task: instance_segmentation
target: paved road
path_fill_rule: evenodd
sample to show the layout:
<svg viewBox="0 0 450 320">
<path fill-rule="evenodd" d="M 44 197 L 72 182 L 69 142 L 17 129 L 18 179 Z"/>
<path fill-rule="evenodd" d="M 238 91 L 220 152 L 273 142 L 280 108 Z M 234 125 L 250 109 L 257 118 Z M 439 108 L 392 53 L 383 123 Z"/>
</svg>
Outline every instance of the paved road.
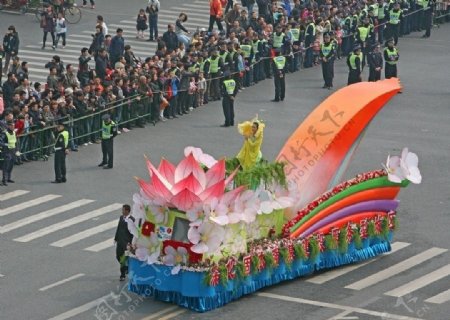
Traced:
<svg viewBox="0 0 450 320">
<path fill-rule="evenodd" d="M 68 158 L 69 180 L 67 184 L 55 186 L 48 182 L 53 179 L 52 163 L 36 162 L 14 169 L 15 185 L 0 189 L 0 310 L 3 320 L 26 319 L 101 319 L 101 312 L 109 313 L 111 319 L 226 319 L 245 317 L 251 319 L 401 319 L 413 319 L 449 320 L 450 310 L 449 244 L 448 183 L 450 176 L 448 166 L 449 134 L 448 74 L 449 24 L 433 31 L 432 39 L 420 40 L 416 34 L 400 40 L 400 74 L 405 93 L 394 98 L 372 123 L 353 160 L 347 176 L 379 167 L 389 153 L 398 153 L 405 145 L 419 154 L 423 185 L 410 187 L 400 195 L 400 229 L 396 236 L 394 247 L 396 252 L 366 263 L 293 281 L 267 289 L 206 314 L 198 314 L 170 305 L 126 294 L 122 283 L 118 283 L 118 270 L 112 245 L 115 222 L 120 212 L 119 205 L 131 201 L 132 194 L 137 191 L 133 176 L 147 177 L 142 154 L 147 154 L 155 161 L 163 155 L 175 162 L 179 160 L 186 145 L 196 145 L 215 156 L 234 155 L 239 149 L 242 140 L 235 130 L 217 127 L 222 121 L 221 105 L 213 103 L 187 116 L 157 126 L 134 130 L 116 139 L 115 170 L 98 170 L 100 151 L 98 146 L 83 147 Z M 272 104 L 273 84 L 266 81 L 239 94 L 237 102 L 237 121 L 245 120 L 258 113 L 267 123 L 263 152 L 268 159 L 274 158 L 283 142 L 307 114 L 331 92 L 321 90 L 320 70 L 316 68 L 288 76 L 287 98 L 285 103 Z M 122 1 L 98 0 L 97 11 L 110 11 L 106 18 L 111 29 L 114 25 L 128 26 L 125 34 L 134 32 L 131 22 L 139 6 L 138 1 L 128 1 L 125 8 Z M 206 0 L 194 2 L 167 1 L 163 3 L 163 12 L 169 18 L 160 21 L 162 25 L 173 20 L 171 16 L 182 10 L 189 14 L 196 13 L 200 24 L 207 20 Z M 22 27 L 32 31 L 27 34 L 21 30 L 23 47 L 36 46 L 40 34 L 30 17 L 19 17 L 1 14 L 0 30 L 20 18 Z M 88 39 L 94 14 L 88 10 L 82 24 L 73 27 L 72 39 Z M 337 62 L 335 88 L 343 86 L 346 81 L 346 69 L 343 62 Z M 45 51 L 44 58 L 49 58 L 54 52 Z M 35 59 L 36 66 L 46 59 Z M 139 42 L 146 49 L 149 43 Z M 77 47 L 85 44 L 73 42 Z"/>
</svg>

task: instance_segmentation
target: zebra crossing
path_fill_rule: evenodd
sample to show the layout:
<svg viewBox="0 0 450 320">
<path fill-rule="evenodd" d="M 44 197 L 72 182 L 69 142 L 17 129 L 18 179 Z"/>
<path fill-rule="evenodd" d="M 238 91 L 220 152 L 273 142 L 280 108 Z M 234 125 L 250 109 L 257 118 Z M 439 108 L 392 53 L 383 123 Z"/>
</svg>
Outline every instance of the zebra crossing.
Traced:
<svg viewBox="0 0 450 320">
<path fill-rule="evenodd" d="M 59 248 L 63 248 L 79 242 L 86 246 L 83 250 L 89 252 L 99 252 L 113 246 L 113 232 L 117 225 L 118 213 L 122 207 L 122 203 L 114 203 L 105 205 L 91 199 L 83 199 L 67 202 L 62 195 L 53 194 L 34 196 L 29 190 L 16 190 L 0 195 L 0 234 L 13 241 L 23 243 L 28 243 L 42 238 L 51 240 L 48 246 Z M 82 230 L 69 235 L 65 232 L 71 227 L 77 227 Z M 64 234 L 61 239 L 52 239 L 59 236 L 61 230 Z M 46 206 L 44 210 L 39 209 Z M 99 237 L 103 241 L 98 241 Z M 106 235 L 108 239 L 104 240 Z"/>
<path fill-rule="evenodd" d="M 49 71 L 43 66 L 51 60 L 54 55 L 58 55 L 65 65 L 70 64 L 77 66 L 81 48 L 91 46 L 93 30 L 85 30 L 80 33 L 75 34 L 71 34 L 69 29 L 66 47 L 64 49 L 59 47 L 55 50 L 41 50 L 42 43 L 31 44 L 20 48 L 20 52 L 19 56 L 22 61 L 27 61 L 29 66 L 30 80 L 34 82 L 46 83 Z M 174 24 L 177 18 L 179 13 L 183 12 L 188 15 L 188 20 L 184 25 L 191 33 L 195 32 L 197 28 L 207 27 L 209 20 L 209 4 L 208 0 L 198 0 L 191 4 L 184 3 L 174 8 L 165 8 L 163 3 L 158 18 L 158 29 L 160 37 L 167 29 L 167 25 L 170 23 Z M 135 16 L 128 20 L 124 20 L 114 23 L 107 23 L 111 35 L 114 35 L 114 30 L 121 27 L 124 31 L 125 44 L 130 45 L 136 57 L 143 59 L 154 54 L 157 48 L 157 42 L 148 42 L 148 29 L 145 33 L 145 39 L 136 39 L 136 25 Z M 95 67 L 94 61 L 90 61 L 91 68 Z M 136 7 L 136 12 L 140 9 Z"/>
<path fill-rule="evenodd" d="M 0 235 L 6 236 L 6 239 L 21 243 L 27 243 L 43 238 L 46 245 L 56 248 L 63 248 L 80 243 L 83 251 L 97 253 L 113 246 L 112 235 L 117 224 L 117 213 L 121 207 L 121 203 L 102 204 L 98 201 L 90 199 L 81 199 L 67 202 L 61 194 L 34 195 L 29 190 L 16 190 L 0 195 Z M 390 280 L 403 275 L 409 271 L 417 269 L 434 259 L 445 257 L 448 253 L 448 249 L 435 247 L 428 248 L 420 252 L 414 252 L 414 246 L 407 242 L 393 242 L 392 251 L 382 256 L 357 264 L 353 264 L 314 275 L 304 280 L 309 283 L 326 287 L 331 285 L 334 280 L 347 278 L 353 280 L 343 288 L 356 292 L 370 289 L 381 282 Z M 450 285 L 450 264 L 445 264 L 436 269 L 408 280 L 397 287 L 384 292 L 384 296 L 398 298 L 413 293 L 441 281 Z M 367 275 L 364 267 L 380 263 L 390 255 L 408 249 L 410 255 L 403 260 Z M 450 302 L 450 288 L 444 288 L 444 291 L 428 297 L 424 301 L 431 304 L 440 305 Z M 79 231 L 71 233 L 64 232 L 75 225 Z M 358 275 L 359 281 L 353 278 Z M 45 211 L 40 209 L 46 207 Z"/>
</svg>

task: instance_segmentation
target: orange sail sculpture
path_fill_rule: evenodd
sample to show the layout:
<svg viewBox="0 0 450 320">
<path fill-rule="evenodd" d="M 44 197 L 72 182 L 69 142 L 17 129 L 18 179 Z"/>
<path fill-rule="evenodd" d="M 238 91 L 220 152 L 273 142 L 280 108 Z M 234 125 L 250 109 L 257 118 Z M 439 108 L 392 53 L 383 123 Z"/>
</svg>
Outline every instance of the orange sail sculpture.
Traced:
<svg viewBox="0 0 450 320">
<path fill-rule="evenodd" d="M 286 142 L 275 160 L 287 162 L 286 171 L 288 181 L 294 181 L 302 195 L 300 206 L 304 206 L 337 183 L 344 173 L 348 163 L 359 142 L 366 127 L 387 101 L 400 91 L 401 85 L 397 78 L 374 82 L 363 82 L 343 88 L 331 95 L 316 108 L 301 124 Z"/>
</svg>

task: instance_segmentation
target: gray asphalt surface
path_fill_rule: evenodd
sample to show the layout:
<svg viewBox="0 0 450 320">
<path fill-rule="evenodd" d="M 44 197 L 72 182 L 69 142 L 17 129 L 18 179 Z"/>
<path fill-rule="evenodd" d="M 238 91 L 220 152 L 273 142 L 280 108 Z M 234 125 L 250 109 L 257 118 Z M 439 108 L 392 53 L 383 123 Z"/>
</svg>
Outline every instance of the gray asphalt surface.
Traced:
<svg viewBox="0 0 450 320">
<path fill-rule="evenodd" d="M 389 153 L 398 154 L 405 145 L 418 154 L 423 181 L 419 186 L 411 186 L 400 194 L 401 205 L 398 214 L 401 229 L 395 234 L 395 241 L 410 243 L 407 247 L 336 279 L 322 284 L 308 282 L 312 278 L 300 279 L 260 291 L 272 294 L 279 298 L 269 298 L 255 294 L 205 314 L 199 314 L 177 308 L 168 310 L 171 305 L 122 293 L 123 284 L 118 281 L 118 267 L 112 247 L 95 253 L 84 250 L 88 246 L 113 238 L 114 228 L 62 248 L 52 247 L 51 243 L 84 230 L 117 219 L 120 209 L 23 243 L 14 240 L 53 224 L 114 203 L 130 203 L 134 192 L 139 191 L 132 176 L 147 177 L 143 154 L 147 154 L 155 163 L 163 156 L 174 162 L 179 162 L 185 146 L 194 145 L 216 157 L 231 156 L 238 152 L 242 141 L 235 128 L 220 128 L 223 118 L 221 104 L 212 103 L 182 118 L 122 134 L 115 140 L 115 161 L 113 170 L 98 170 L 101 155 L 100 146 L 81 147 L 79 153 L 71 153 L 68 159 L 68 184 L 53 186 L 53 161 L 31 163 L 14 169 L 15 185 L 0 189 L 0 195 L 16 190 L 28 190 L 26 195 L 0 202 L 0 211 L 47 194 L 62 195 L 57 199 L 0 217 L 0 227 L 22 219 L 29 219 L 40 212 L 81 199 L 92 199 L 96 202 L 31 223 L 0 235 L 0 318 L 5 320 L 48 319 L 80 307 L 83 311 L 70 319 L 98 319 L 99 308 L 109 306 L 111 319 L 142 319 L 159 311 L 167 319 L 310 319 L 324 320 L 340 314 L 343 310 L 321 306 L 316 302 L 325 302 L 343 306 L 351 306 L 378 312 L 376 316 L 350 311 L 341 319 L 389 319 L 389 314 L 433 320 L 450 320 L 450 303 L 435 304 L 424 301 L 450 288 L 450 276 L 445 277 L 411 293 L 402 305 L 399 300 L 384 293 L 449 264 L 450 254 L 445 252 L 387 280 L 379 279 L 379 283 L 362 290 L 350 290 L 346 286 L 431 248 L 450 249 L 448 184 L 450 176 L 447 153 L 450 149 L 448 59 L 450 25 L 444 25 L 439 29 L 434 29 L 431 39 L 423 40 L 416 34 L 400 39 L 399 76 L 404 87 L 403 94 L 393 98 L 371 123 L 346 175 L 348 179 L 358 173 L 379 168 Z M 287 76 L 287 98 L 283 103 L 273 104 L 273 82 L 266 81 L 239 93 L 236 104 L 236 122 L 249 119 L 257 113 L 267 122 L 263 150 L 265 158 L 273 159 L 287 138 L 310 111 L 332 92 L 322 89 L 321 69 L 313 68 Z M 95 13 L 104 11 L 110 24 L 132 19 L 143 1 L 99 1 Z M 0 14 L 0 30 L 5 30 L 9 24 L 20 25 L 20 32 L 23 45 L 34 45 L 41 34 L 32 18 Z M 348 77 L 344 61 L 337 61 L 335 69 L 335 89 L 344 86 Z M 72 27 L 73 34 L 91 29 L 94 14 L 88 10 L 81 24 Z M 168 1 L 163 3 L 163 10 L 177 6 L 172 12 L 193 10 L 181 5 L 190 2 Z M 77 274 L 85 274 L 77 279 L 43 291 L 39 289 Z M 285 296 L 310 300 L 312 303 L 289 302 L 278 299 Z M 112 293 L 121 298 L 104 301 L 98 299 Z"/>
</svg>

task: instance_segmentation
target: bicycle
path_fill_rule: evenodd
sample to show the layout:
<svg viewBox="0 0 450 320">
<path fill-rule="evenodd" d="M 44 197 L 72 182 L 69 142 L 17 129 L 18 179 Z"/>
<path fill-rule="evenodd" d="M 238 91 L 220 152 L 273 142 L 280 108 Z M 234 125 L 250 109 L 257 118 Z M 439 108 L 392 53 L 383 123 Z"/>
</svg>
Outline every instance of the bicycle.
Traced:
<svg viewBox="0 0 450 320">
<path fill-rule="evenodd" d="M 75 3 L 75 0 L 64 0 L 59 3 L 61 4 L 56 4 L 55 2 L 50 0 L 51 1 L 43 1 L 40 8 L 36 9 L 35 18 L 40 23 L 42 14 L 45 10 L 45 6 L 52 5 L 55 13 L 62 12 L 64 17 L 68 23 L 73 24 L 78 23 L 81 19 L 82 15 L 81 11 Z"/>
<path fill-rule="evenodd" d="M 25 14 L 28 10 L 29 4 L 30 4 L 30 0 L 0 0 L 0 10 L 6 9 L 10 9 L 19 11 L 21 14 Z"/>
</svg>

